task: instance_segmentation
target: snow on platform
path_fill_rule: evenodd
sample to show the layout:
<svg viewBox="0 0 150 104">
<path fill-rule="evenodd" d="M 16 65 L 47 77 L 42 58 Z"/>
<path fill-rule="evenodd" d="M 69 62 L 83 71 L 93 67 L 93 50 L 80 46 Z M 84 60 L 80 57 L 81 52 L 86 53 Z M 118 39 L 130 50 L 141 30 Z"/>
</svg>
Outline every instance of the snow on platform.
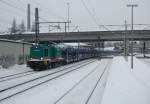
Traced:
<svg viewBox="0 0 150 104">
<path fill-rule="evenodd" d="M 115 57 L 113 60 L 112 66 L 111 67 L 110 72 L 107 83 L 102 101 L 102 104 L 150 104 L 150 66 L 147 65 L 143 62 L 138 59 L 134 58 L 134 67 L 132 70 L 130 67 L 130 61 L 131 59 L 129 57 L 128 61 L 125 61 L 123 57 Z"/>
</svg>

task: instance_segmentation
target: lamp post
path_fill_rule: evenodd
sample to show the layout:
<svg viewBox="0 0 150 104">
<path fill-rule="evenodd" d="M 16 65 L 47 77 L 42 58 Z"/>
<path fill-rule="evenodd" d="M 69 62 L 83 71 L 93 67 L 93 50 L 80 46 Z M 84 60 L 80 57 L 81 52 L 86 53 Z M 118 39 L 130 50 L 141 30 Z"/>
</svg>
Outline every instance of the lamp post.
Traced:
<svg viewBox="0 0 150 104">
<path fill-rule="evenodd" d="M 134 7 L 138 7 L 138 5 L 136 4 L 127 4 L 127 7 L 131 7 L 131 14 L 132 12 L 131 17 L 132 20 L 131 21 L 131 32 L 133 35 L 133 9 Z M 131 40 L 131 67 L 133 70 L 133 37 Z"/>
</svg>

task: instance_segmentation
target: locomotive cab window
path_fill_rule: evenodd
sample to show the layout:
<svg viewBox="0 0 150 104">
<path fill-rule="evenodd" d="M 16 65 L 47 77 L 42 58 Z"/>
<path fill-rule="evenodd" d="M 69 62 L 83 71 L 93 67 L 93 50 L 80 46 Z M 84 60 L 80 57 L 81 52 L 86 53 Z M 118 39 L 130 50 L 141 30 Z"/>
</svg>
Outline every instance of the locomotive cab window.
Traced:
<svg viewBox="0 0 150 104">
<path fill-rule="evenodd" d="M 48 55 L 48 49 L 44 49 L 44 56 L 47 57 Z"/>
</svg>

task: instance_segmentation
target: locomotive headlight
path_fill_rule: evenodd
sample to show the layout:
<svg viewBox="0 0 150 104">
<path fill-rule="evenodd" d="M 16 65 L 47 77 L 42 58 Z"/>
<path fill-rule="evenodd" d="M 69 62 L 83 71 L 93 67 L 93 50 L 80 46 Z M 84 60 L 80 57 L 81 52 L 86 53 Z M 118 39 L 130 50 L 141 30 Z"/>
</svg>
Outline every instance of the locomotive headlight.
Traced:
<svg viewBox="0 0 150 104">
<path fill-rule="evenodd" d="M 43 60 L 42 56 L 41 59 L 42 60 Z"/>
</svg>

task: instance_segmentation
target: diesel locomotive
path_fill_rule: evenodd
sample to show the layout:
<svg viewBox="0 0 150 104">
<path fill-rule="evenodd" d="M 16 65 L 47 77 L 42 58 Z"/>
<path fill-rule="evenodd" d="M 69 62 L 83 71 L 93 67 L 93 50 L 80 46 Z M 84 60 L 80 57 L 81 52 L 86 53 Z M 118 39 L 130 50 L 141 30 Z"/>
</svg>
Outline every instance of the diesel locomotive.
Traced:
<svg viewBox="0 0 150 104">
<path fill-rule="evenodd" d="M 43 70 L 56 67 L 57 66 L 58 66 L 69 63 L 85 59 L 93 57 L 95 57 L 97 53 L 93 48 L 87 47 L 73 47 L 63 46 L 52 42 L 48 42 L 48 41 L 46 42 L 41 42 L 34 44 L 30 47 L 30 58 L 27 62 L 27 66 L 31 67 L 32 69 L 36 71 Z"/>
</svg>

